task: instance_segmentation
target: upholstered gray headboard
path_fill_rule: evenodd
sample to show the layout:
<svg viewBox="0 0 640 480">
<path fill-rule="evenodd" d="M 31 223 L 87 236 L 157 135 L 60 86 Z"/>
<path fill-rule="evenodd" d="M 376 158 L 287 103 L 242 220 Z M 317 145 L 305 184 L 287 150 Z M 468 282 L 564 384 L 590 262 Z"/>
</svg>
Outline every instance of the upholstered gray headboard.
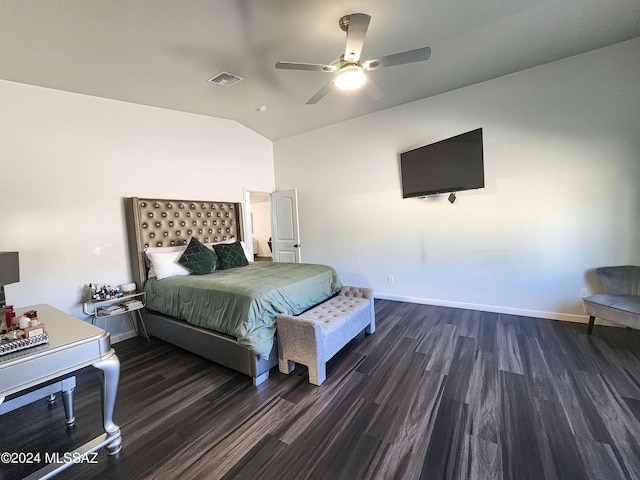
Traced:
<svg viewBox="0 0 640 480">
<path fill-rule="evenodd" d="M 125 199 L 125 212 L 127 223 L 127 232 L 133 279 L 139 288 L 143 287 L 147 277 L 147 268 L 145 261 L 144 249 L 148 247 L 186 245 L 193 236 L 203 243 L 212 243 L 232 239 L 243 240 L 243 228 L 241 203 L 213 201 L 204 201 L 157 199 L 131 197 Z"/>
</svg>

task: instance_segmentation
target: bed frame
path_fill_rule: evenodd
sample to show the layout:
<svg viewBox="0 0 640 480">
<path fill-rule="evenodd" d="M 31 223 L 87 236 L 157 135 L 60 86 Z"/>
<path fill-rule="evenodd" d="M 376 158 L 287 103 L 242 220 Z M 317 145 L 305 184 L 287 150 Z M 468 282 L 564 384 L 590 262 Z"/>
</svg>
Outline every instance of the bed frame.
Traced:
<svg viewBox="0 0 640 480">
<path fill-rule="evenodd" d="M 129 250 L 133 279 L 141 290 L 147 279 L 148 266 L 144 252 L 145 248 L 153 246 L 166 246 L 187 245 L 192 236 L 204 243 L 211 243 L 232 239 L 243 240 L 243 221 L 241 203 L 228 202 L 157 199 L 131 197 L 125 199 L 125 214 L 127 222 Z M 239 344 L 234 337 L 197 327 L 186 322 L 157 312 L 148 310 L 143 313 L 147 329 L 149 334 L 227 367 L 252 377 L 254 385 L 258 385 L 268 378 L 269 370 L 278 364 L 277 340 L 268 359 L 260 357 L 245 346 Z"/>
</svg>

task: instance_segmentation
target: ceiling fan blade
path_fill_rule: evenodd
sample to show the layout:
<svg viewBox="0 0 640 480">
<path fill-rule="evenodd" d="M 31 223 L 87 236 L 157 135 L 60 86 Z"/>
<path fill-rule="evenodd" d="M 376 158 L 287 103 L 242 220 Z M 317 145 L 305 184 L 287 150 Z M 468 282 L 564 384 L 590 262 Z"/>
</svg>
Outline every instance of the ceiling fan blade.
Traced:
<svg viewBox="0 0 640 480">
<path fill-rule="evenodd" d="M 312 105 L 317 103 L 332 90 L 334 83 L 335 82 L 331 81 L 323 87 L 312 97 L 306 102 L 308 105 Z"/>
<path fill-rule="evenodd" d="M 337 69 L 337 67 L 333 65 L 313 64 L 309 63 L 285 62 L 280 61 L 275 64 L 277 69 L 288 69 L 297 70 L 314 71 L 335 72 Z"/>
<path fill-rule="evenodd" d="M 347 38 L 344 59 L 348 61 L 358 62 L 359 61 L 371 17 L 368 15 L 360 13 L 349 14 L 347 33 Z"/>
<path fill-rule="evenodd" d="M 431 54 L 431 49 L 428 47 L 423 47 L 418 49 L 407 51 L 386 56 L 375 59 L 369 60 L 363 63 L 364 70 L 373 70 L 379 68 L 411 63 L 428 60 Z"/>
<path fill-rule="evenodd" d="M 384 97 L 384 93 L 376 84 L 372 82 L 370 78 L 368 78 L 365 84 L 365 90 L 368 95 L 375 101 L 377 101 Z"/>
</svg>

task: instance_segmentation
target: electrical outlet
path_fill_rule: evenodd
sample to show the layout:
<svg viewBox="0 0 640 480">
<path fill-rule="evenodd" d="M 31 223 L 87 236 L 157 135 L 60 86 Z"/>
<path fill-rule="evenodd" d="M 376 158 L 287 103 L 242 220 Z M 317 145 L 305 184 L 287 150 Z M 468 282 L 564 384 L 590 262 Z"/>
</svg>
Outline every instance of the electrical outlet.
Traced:
<svg viewBox="0 0 640 480">
<path fill-rule="evenodd" d="M 388 275 L 388 283 L 393 283 L 394 279 L 393 275 Z"/>
<path fill-rule="evenodd" d="M 582 288 L 581 291 L 581 297 L 584 298 L 590 295 L 590 292 L 588 288 Z"/>
</svg>

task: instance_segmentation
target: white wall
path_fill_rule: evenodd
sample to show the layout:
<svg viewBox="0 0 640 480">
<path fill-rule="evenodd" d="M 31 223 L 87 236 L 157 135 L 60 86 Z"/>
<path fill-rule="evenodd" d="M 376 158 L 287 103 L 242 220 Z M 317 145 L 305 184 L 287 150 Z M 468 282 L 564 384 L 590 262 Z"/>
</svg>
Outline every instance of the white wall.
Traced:
<svg viewBox="0 0 640 480">
<path fill-rule="evenodd" d="M 46 303 L 84 319 L 81 307 L 84 286 L 90 282 L 117 285 L 131 280 L 122 198 L 133 196 L 209 200 L 242 201 L 242 189 L 247 184 L 264 191 L 272 191 L 274 184 L 272 142 L 236 122 L 148 107 L 8 82 L 0 80 L 0 161 L 2 176 L 0 211 L 1 226 L 0 251 L 19 251 L 21 279 L 19 283 L 6 286 L 7 301 L 17 306 Z M 125 316 L 112 319 L 108 328 L 116 336 L 131 329 Z"/>
<path fill-rule="evenodd" d="M 336 267 L 343 283 L 372 287 L 378 297 L 571 320 L 583 320 L 581 288 L 597 289 L 591 270 L 598 265 L 640 263 L 640 121 L 640 38 L 616 45 L 276 142 L 274 146 L 276 189 L 298 188 L 304 261 L 326 263 Z M 480 127 L 484 128 L 485 189 L 458 193 L 458 201 L 451 206 L 445 195 L 425 200 L 401 198 L 398 153 Z"/>
</svg>

